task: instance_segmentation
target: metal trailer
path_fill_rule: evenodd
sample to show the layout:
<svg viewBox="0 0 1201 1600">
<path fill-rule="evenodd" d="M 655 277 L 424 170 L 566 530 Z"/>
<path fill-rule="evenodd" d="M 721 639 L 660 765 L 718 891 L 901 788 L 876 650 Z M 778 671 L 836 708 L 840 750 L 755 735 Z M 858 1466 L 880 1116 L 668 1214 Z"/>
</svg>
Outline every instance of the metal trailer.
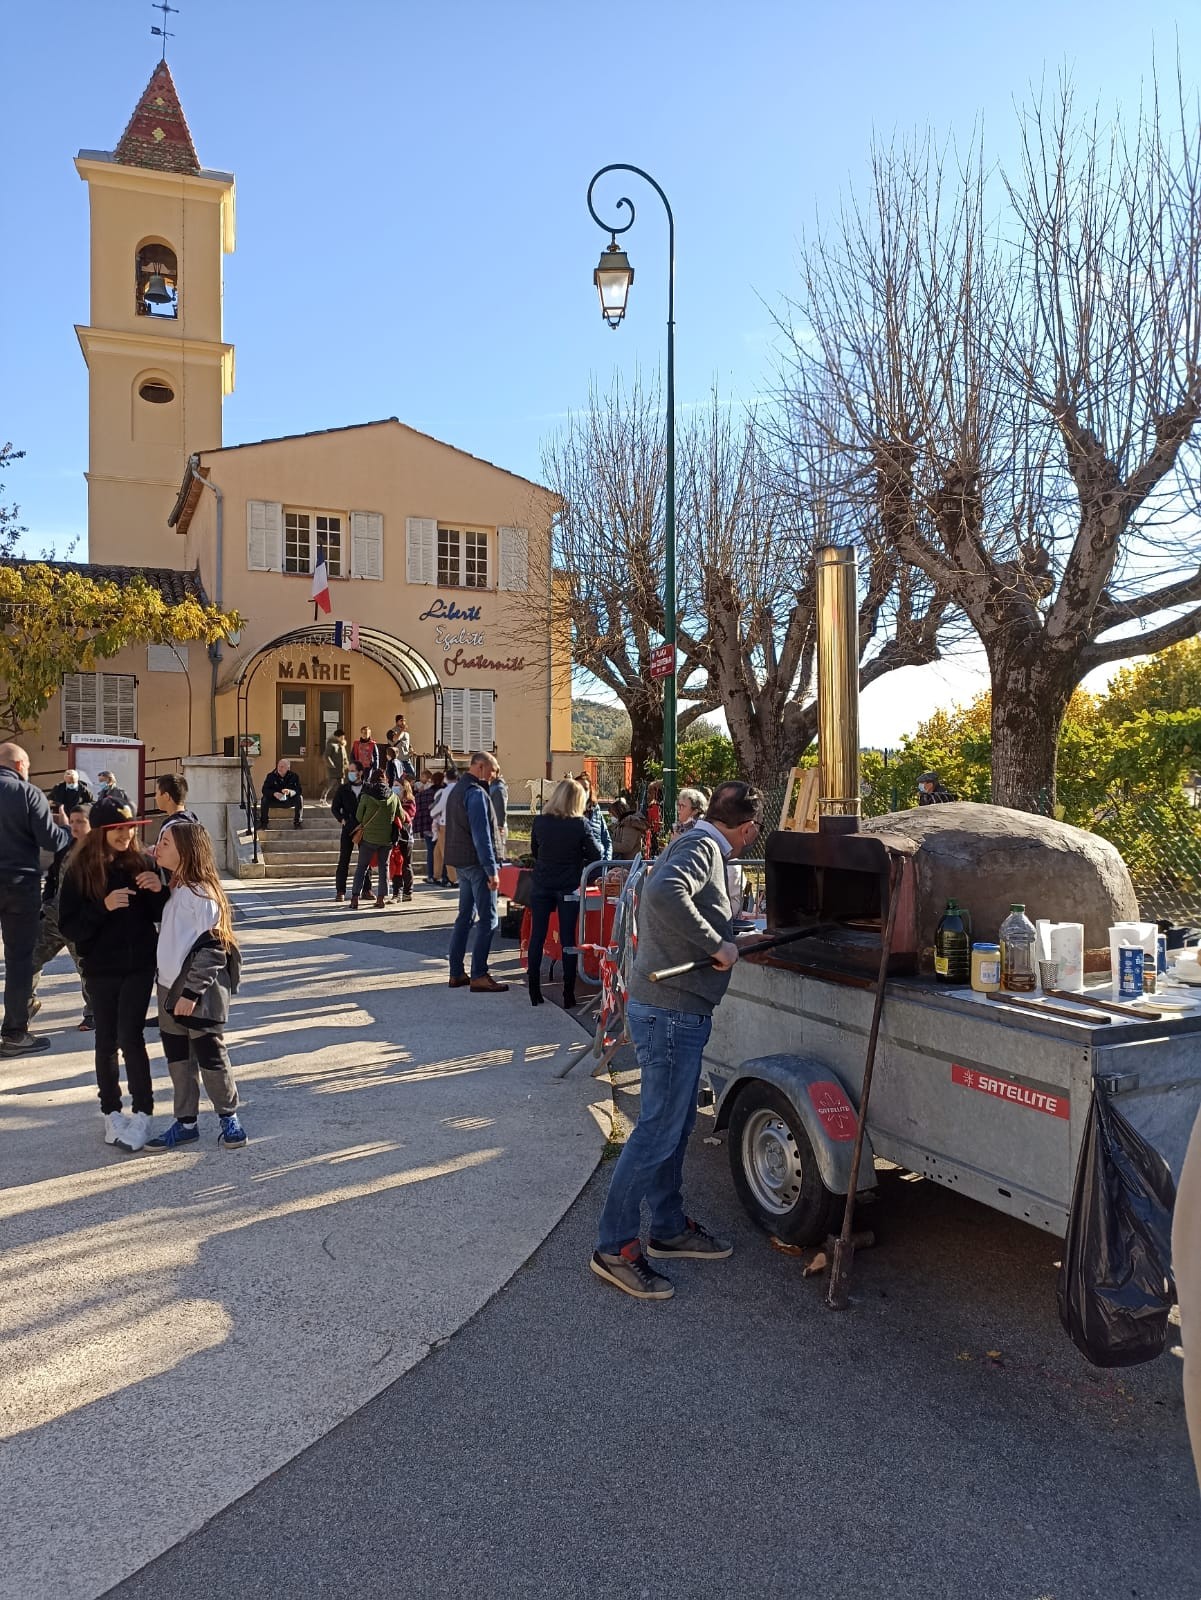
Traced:
<svg viewBox="0 0 1201 1600">
<path fill-rule="evenodd" d="M 1076 1022 L 1007 1008 L 967 989 L 948 989 L 929 978 L 890 978 L 883 1013 L 859 1191 L 874 1186 L 874 1155 L 1062 1237 L 1066 1231 L 1075 1171 L 1094 1082 L 1102 1084 L 1129 1122 L 1165 1157 L 1177 1181 L 1201 1095 L 1201 1000 L 1175 984 L 1169 993 L 1190 1007 L 1155 1021 L 1114 1017 L 1112 1023 Z M 872 981 L 808 972 L 767 957 L 737 963 L 728 992 L 716 1013 L 704 1065 L 704 1081 L 714 1096 L 718 1128 L 726 1128 L 733 1181 L 745 1208 L 761 1226 L 787 1243 L 816 1244 L 836 1228 L 845 1200 L 874 991 Z"/>
</svg>

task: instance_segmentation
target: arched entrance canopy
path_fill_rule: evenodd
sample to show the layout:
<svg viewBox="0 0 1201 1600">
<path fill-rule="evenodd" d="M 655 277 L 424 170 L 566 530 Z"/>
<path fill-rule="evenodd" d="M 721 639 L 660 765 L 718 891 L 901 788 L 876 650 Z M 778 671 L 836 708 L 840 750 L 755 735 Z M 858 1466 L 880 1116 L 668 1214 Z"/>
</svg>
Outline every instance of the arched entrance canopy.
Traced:
<svg viewBox="0 0 1201 1600">
<path fill-rule="evenodd" d="M 359 625 L 359 653 L 383 667 L 406 693 L 432 692 L 440 703 L 441 685 L 432 665 L 410 645 L 376 628 Z M 300 646 L 334 646 L 334 626 L 333 622 L 312 624 L 277 637 L 264 645 L 240 667 L 234 679 L 242 699 L 259 667 L 278 649 Z"/>
<path fill-rule="evenodd" d="M 358 625 L 359 653 L 384 668 L 406 695 L 432 694 L 434 698 L 435 747 L 442 750 L 443 709 L 442 686 L 432 665 L 413 647 L 378 628 Z M 237 715 L 238 751 L 244 749 L 244 737 L 249 731 L 249 691 L 258 670 L 281 650 L 307 646 L 334 647 L 334 623 L 318 622 L 283 634 L 264 644 L 240 666 L 232 681 L 237 687 Z"/>
</svg>

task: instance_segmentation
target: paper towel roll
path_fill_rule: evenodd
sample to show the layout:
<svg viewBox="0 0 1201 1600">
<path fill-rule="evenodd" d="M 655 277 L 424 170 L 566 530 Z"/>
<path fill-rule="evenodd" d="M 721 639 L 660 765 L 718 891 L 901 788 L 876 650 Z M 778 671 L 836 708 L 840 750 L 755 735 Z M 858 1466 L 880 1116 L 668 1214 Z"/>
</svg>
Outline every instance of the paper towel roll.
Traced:
<svg viewBox="0 0 1201 1600">
<path fill-rule="evenodd" d="M 1059 963 L 1058 988 L 1074 992 L 1083 992 L 1084 927 L 1078 923 L 1054 923 L 1048 925 L 1048 959 Z"/>
</svg>

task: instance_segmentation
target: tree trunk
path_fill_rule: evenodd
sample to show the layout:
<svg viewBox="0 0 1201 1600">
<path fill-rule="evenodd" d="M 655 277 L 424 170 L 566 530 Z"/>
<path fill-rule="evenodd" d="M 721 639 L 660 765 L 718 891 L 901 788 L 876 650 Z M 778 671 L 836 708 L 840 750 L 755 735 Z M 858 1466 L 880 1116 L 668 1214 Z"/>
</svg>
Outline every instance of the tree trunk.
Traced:
<svg viewBox="0 0 1201 1600">
<path fill-rule="evenodd" d="M 627 706 L 631 722 L 631 744 L 630 749 L 633 773 L 633 785 L 635 796 L 646 781 L 646 765 L 649 760 L 662 761 L 664 721 L 661 700 L 650 702 L 632 703 Z"/>
<path fill-rule="evenodd" d="M 1080 677 L 1074 657 L 1066 661 L 1028 639 L 1015 649 L 990 651 L 991 687 L 991 796 L 994 804 L 1053 816 L 1056 799 L 1056 765 L 1060 730 L 1070 697 Z"/>
</svg>

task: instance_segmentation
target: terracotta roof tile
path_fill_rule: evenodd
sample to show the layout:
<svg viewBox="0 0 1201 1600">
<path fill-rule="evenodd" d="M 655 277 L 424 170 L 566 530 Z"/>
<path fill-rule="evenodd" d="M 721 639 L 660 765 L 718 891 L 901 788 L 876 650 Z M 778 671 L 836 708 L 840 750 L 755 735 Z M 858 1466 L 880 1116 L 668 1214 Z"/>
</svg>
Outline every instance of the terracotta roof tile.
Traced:
<svg viewBox="0 0 1201 1600">
<path fill-rule="evenodd" d="M 164 59 L 158 63 L 113 154 L 116 161 L 121 164 L 183 174 L 198 174 L 201 168 L 169 67 Z"/>
<path fill-rule="evenodd" d="M 8 565 L 19 567 L 34 565 L 46 565 L 57 571 L 80 574 L 98 581 L 109 581 L 127 585 L 134 577 L 141 577 L 147 584 L 156 589 L 169 604 L 177 604 L 187 599 L 195 599 L 206 606 L 209 602 L 198 570 L 182 570 L 160 567 L 112 565 L 58 561 L 38 562 L 21 558 L 8 561 Z"/>
</svg>

